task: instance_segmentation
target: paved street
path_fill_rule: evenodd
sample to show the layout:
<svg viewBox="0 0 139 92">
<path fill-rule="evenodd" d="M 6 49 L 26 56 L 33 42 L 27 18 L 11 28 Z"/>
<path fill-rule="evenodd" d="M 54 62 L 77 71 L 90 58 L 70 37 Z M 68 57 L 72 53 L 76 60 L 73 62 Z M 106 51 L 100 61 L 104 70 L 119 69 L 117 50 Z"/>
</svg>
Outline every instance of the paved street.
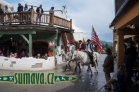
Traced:
<svg viewBox="0 0 139 92">
<path fill-rule="evenodd" d="M 102 55 L 100 56 L 99 65 L 99 73 L 94 73 L 92 77 L 91 78 L 90 73 L 87 73 L 86 70 L 87 70 L 85 66 L 85 68 L 82 75 L 83 75 L 81 79 L 79 78 L 76 80 L 78 81 L 68 82 L 56 83 L 53 85 L 15 85 L 14 83 L 4 82 L 0 82 L 0 92 L 94 92 L 100 88 L 105 84 L 105 78 L 104 76 L 102 67 L 101 67 L 103 63 L 104 59 L 106 56 L 107 55 Z M 74 69 L 74 62 L 70 65 L 72 65 L 72 68 L 70 72 L 68 68 L 67 71 L 63 73 L 63 69 L 65 65 L 66 64 L 59 65 L 54 69 L 53 70 L 45 71 L 39 71 L 40 72 L 48 73 L 50 72 L 54 72 L 56 74 L 63 75 L 76 76 L 78 77 L 78 72 L 74 75 L 73 75 Z M 0 70 L 0 76 L 5 75 L 12 75 L 17 72 L 30 72 L 28 71 L 18 71 L 4 70 Z M 104 88 L 99 92 L 107 92 Z M 34 71 L 34 72 L 38 72 L 38 71 Z"/>
</svg>

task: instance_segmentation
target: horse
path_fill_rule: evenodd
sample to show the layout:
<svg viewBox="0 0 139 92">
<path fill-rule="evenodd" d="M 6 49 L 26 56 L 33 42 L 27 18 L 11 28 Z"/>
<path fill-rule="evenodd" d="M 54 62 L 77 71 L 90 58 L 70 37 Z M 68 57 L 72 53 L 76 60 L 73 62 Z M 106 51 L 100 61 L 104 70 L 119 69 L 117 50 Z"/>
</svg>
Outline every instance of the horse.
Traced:
<svg viewBox="0 0 139 92">
<path fill-rule="evenodd" d="M 71 52 L 64 53 L 66 52 L 63 50 L 61 50 L 61 55 L 64 55 L 65 59 L 65 60 L 67 63 L 65 67 L 64 72 L 66 71 L 67 67 L 68 65 L 70 70 L 71 70 L 70 62 L 72 61 L 72 56 Z"/>
<path fill-rule="evenodd" d="M 95 66 L 95 70 L 98 74 L 98 63 L 100 56 L 101 55 L 97 52 L 93 52 L 93 56 L 95 59 L 94 60 Z"/>
<path fill-rule="evenodd" d="M 84 66 L 85 65 L 89 66 L 88 67 L 87 71 L 89 71 L 90 69 L 91 75 L 92 77 L 92 71 L 90 65 L 91 63 L 90 58 L 86 52 L 80 51 L 74 51 L 72 58 L 72 60 L 76 60 L 76 64 L 75 71 L 75 73 L 78 65 L 79 69 L 79 73 L 81 78 L 81 70 L 80 65 Z M 95 70 L 96 68 L 98 63 L 97 62 L 99 58 L 99 55 L 98 57 L 96 53 L 93 53 L 93 60 L 95 64 Z"/>
</svg>

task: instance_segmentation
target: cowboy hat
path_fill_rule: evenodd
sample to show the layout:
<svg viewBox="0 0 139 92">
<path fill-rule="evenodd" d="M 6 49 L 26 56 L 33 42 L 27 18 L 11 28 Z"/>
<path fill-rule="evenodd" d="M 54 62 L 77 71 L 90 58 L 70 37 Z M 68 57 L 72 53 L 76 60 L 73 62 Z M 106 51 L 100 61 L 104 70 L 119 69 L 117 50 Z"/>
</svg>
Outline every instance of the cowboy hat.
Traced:
<svg viewBox="0 0 139 92">
<path fill-rule="evenodd" d="M 106 51 L 107 53 L 111 53 L 111 49 L 109 48 L 107 48 Z"/>
<path fill-rule="evenodd" d="M 131 40 L 130 40 L 126 43 L 132 43 L 130 44 L 135 45 L 135 43 Z"/>
<path fill-rule="evenodd" d="M 88 39 L 87 42 L 92 40 Z"/>
</svg>

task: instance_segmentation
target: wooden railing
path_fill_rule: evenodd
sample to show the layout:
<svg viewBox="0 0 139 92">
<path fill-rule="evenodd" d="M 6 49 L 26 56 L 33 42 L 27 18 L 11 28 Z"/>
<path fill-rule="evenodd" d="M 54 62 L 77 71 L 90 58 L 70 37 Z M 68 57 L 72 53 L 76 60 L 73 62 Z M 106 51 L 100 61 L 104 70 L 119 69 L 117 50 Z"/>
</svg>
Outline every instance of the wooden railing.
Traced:
<svg viewBox="0 0 139 92">
<path fill-rule="evenodd" d="M 0 14 L 0 23 L 4 25 L 13 24 L 23 24 L 29 22 L 27 23 L 31 22 L 31 12 L 25 12 L 19 13 L 15 12 L 13 13 L 8 13 Z"/>
<path fill-rule="evenodd" d="M 70 21 L 59 17 L 58 16 L 54 16 L 54 12 L 53 14 L 44 14 L 36 13 L 33 11 L 29 12 L 19 12 L 21 13 L 17 12 L 9 13 L 0 14 L 0 25 L 11 25 L 15 24 L 13 25 L 18 24 L 36 24 L 45 25 L 58 26 L 67 28 L 72 29 L 72 22 L 71 18 Z"/>
<path fill-rule="evenodd" d="M 54 16 L 54 25 L 63 26 L 61 27 L 66 27 L 70 28 L 70 21 L 64 19 L 57 16 Z"/>
</svg>

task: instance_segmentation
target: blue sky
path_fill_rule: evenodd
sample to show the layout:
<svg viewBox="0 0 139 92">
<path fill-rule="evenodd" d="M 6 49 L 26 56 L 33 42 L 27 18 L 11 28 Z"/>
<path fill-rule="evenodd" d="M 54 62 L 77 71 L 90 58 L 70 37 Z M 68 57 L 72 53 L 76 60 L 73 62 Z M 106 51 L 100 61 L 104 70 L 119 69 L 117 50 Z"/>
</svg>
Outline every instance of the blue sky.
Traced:
<svg viewBox="0 0 139 92">
<path fill-rule="evenodd" d="M 67 15 L 68 19 L 72 19 L 73 23 L 73 29 L 75 29 L 75 32 L 83 32 L 84 34 L 84 38 L 86 39 L 90 39 L 91 37 L 92 25 L 93 25 L 96 32 L 97 32 L 98 36 L 100 39 L 101 40 L 112 42 L 113 40 L 113 34 L 111 29 L 109 29 L 109 25 L 113 19 L 114 17 L 114 0 L 4 0 L 6 1 L 13 5 L 14 5 L 14 11 L 16 11 L 18 3 L 21 3 L 23 6 L 26 2 L 28 5 L 32 5 L 39 6 L 41 3 L 42 5 L 44 10 L 49 10 L 51 6 L 54 6 L 55 8 L 55 10 L 61 10 L 63 5 L 66 5 L 67 9 Z"/>
</svg>

